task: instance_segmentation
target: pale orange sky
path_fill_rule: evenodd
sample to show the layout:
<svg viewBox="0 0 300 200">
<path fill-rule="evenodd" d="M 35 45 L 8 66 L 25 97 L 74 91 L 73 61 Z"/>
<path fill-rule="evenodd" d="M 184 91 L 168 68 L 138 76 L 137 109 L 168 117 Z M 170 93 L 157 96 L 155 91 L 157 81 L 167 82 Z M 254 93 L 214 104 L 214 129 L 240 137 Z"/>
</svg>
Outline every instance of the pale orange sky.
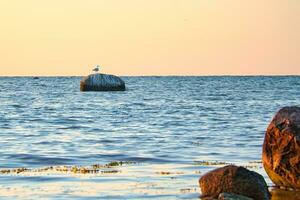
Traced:
<svg viewBox="0 0 300 200">
<path fill-rule="evenodd" d="M 48 0 L 0 0 L 0 75 L 85 75 L 91 72 L 92 67 L 96 64 L 103 65 L 102 72 L 120 75 L 220 75 L 289 74 L 300 75 L 300 0 L 294 0 Z"/>
</svg>

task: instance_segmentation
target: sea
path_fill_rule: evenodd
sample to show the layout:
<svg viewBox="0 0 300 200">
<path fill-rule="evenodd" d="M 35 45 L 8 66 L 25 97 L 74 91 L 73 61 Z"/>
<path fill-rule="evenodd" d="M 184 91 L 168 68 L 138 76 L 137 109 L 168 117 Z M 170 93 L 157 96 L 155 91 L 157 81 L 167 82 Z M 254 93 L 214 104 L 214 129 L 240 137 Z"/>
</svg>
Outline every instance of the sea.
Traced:
<svg viewBox="0 0 300 200">
<path fill-rule="evenodd" d="M 150 76 L 146 77 L 121 77 L 126 83 L 126 92 L 80 92 L 79 87 L 81 77 L 40 77 L 36 79 L 32 77 L 0 77 L 0 199 L 193 199 L 197 200 L 201 194 L 198 181 L 203 174 L 213 169 L 229 164 L 244 166 L 263 175 L 271 189 L 273 184 L 266 174 L 261 163 L 262 147 L 265 132 L 272 118 L 279 109 L 285 106 L 300 106 L 300 76 Z"/>
</svg>

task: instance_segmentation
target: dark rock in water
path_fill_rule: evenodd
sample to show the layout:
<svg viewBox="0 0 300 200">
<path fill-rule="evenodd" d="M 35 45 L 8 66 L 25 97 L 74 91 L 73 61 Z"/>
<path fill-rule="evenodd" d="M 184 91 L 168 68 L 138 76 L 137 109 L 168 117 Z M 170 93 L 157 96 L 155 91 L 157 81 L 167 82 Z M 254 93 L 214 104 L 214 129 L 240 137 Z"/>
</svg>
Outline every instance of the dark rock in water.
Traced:
<svg viewBox="0 0 300 200">
<path fill-rule="evenodd" d="M 35 80 L 40 78 L 38 77 L 33 77 L 34 80 L 35 78 Z"/>
<path fill-rule="evenodd" d="M 253 200 L 252 198 L 244 196 L 231 193 L 221 193 L 218 198 L 218 200 Z"/>
<path fill-rule="evenodd" d="M 280 109 L 271 122 L 267 129 L 265 136 L 263 147 L 263 153 L 262 158 L 264 167 L 271 180 L 278 186 L 288 187 L 298 189 L 300 189 L 300 107 L 285 107 Z"/>
<path fill-rule="evenodd" d="M 269 200 L 270 196 L 267 185 L 263 177 L 259 174 L 255 172 L 249 170 L 245 168 L 232 165 L 229 165 L 224 167 L 216 169 L 212 171 L 207 173 L 200 178 L 199 183 L 202 192 L 202 196 L 207 197 L 217 198 L 222 193 L 232 193 L 252 198 L 256 200 Z"/>
<path fill-rule="evenodd" d="M 118 77 L 113 75 L 103 74 L 98 73 L 96 74 L 92 74 L 88 76 L 83 78 L 80 83 L 80 90 L 83 91 L 125 91 L 125 83 L 122 79 Z"/>
</svg>

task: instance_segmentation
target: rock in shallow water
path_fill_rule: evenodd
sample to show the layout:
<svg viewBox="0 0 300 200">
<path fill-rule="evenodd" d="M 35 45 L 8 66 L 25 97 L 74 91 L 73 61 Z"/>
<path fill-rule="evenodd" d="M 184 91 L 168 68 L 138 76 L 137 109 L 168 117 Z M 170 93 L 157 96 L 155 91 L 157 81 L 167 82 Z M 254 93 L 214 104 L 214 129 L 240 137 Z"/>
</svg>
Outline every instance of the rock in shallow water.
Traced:
<svg viewBox="0 0 300 200">
<path fill-rule="evenodd" d="M 113 75 L 103 74 L 98 73 L 96 74 L 92 74 L 88 76 L 83 78 L 80 83 L 80 90 L 83 91 L 125 91 L 125 83 L 122 79 L 118 77 Z"/>
<path fill-rule="evenodd" d="M 300 107 L 285 107 L 280 109 L 271 122 L 267 129 L 263 146 L 263 153 L 262 158 L 264 167 L 271 180 L 278 186 L 288 187 L 298 189 L 300 189 Z"/>
<path fill-rule="evenodd" d="M 199 183 L 202 192 L 202 196 L 207 197 L 217 198 L 222 193 L 233 193 L 244 196 L 252 198 L 256 200 L 266 200 L 270 199 L 270 196 L 267 185 L 263 177 L 259 174 L 255 172 L 249 170 L 245 168 L 232 165 L 229 165 L 224 167 L 216 169 L 212 171 L 207 173 L 200 178 Z"/>
</svg>

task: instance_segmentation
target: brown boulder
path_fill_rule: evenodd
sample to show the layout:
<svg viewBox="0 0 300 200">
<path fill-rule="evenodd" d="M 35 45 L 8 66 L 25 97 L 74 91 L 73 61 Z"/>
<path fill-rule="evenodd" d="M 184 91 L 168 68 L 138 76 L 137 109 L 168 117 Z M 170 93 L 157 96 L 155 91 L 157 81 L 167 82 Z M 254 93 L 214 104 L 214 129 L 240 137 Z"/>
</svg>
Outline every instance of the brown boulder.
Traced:
<svg viewBox="0 0 300 200">
<path fill-rule="evenodd" d="M 300 189 L 300 107 L 285 107 L 280 109 L 271 122 L 267 129 L 265 136 L 263 147 L 263 153 L 262 158 L 264 167 L 271 180 L 278 186 L 288 187 L 298 189 Z"/>
<path fill-rule="evenodd" d="M 200 178 L 199 183 L 202 193 L 202 197 L 207 197 L 218 198 L 219 194 L 224 193 L 233 193 L 244 196 L 252 198 L 256 200 L 269 200 L 270 196 L 267 185 L 263 177 L 259 174 L 255 172 L 249 170 L 243 167 L 238 167 L 233 165 L 229 165 L 224 167 L 216 169 L 212 171 L 207 173 Z"/>
</svg>

